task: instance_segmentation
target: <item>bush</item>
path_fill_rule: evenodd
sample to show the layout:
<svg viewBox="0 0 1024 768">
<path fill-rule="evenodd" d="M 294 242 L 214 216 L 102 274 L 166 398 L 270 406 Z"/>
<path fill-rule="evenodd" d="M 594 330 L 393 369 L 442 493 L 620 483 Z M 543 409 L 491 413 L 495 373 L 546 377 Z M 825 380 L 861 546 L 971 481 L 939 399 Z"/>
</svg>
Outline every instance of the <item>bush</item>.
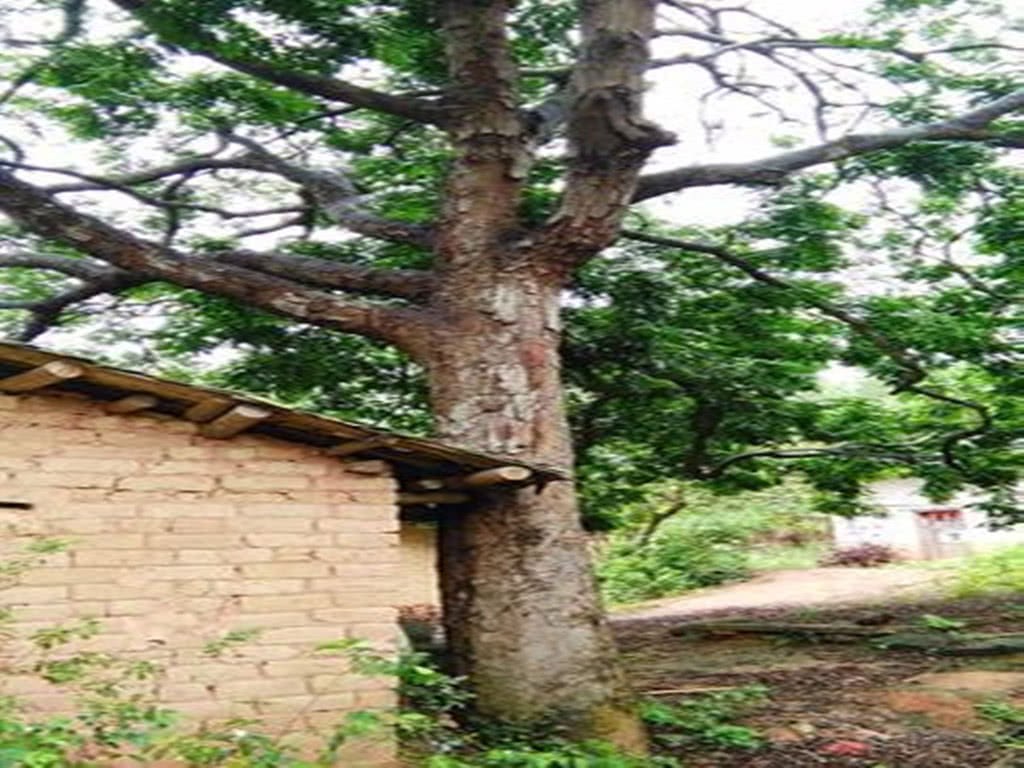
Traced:
<svg viewBox="0 0 1024 768">
<path fill-rule="evenodd" d="M 742 538 L 730 530 L 711 527 L 685 527 L 675 526 L 664 530 L 645 547 L 640 547 L 628 540 L 613 541 L 598 567 L 598 575 L 606 599 L 612 603 L 625 603 L 668 595 L 692 589 L 745 579 L 750 575 L 746 555 L 742 547 Z"/>
<path fill-rule="evenodd" d="M 811 567 L 817 554 L 818 543 L 825 534 L 827 519 L 812 511 L 810 490 L 796 482 L 761 491 L 722 495 L 713 493 L 699 483 L 668 481 L 646 487 L 642 499 L 622 506 L 614 512 L 621 527 L 610 534 L 601 554 L 598 570 L 606 601 L 614 604 L 649 599 L 748 578 L 755 566 Z"/>
<path fill-rule="evenodd" d="M 835 549 L 823 555 L 819 560 L 819 565 L 826 567 L 871 567 L 883 565 L 895 562 L 900 559 L 898 554 L 891 546 L 877 544 L 866 543 L 860 545 Z"/>
<path fill-rule="evenodd" d="M 1019 545 L 994 552 L 973 556 L 958 569 L 954 577 L 953 592 L 958 596 L 971 596 L 987 594 L 1013 593 L 1018 594 L 1024 591 L 1024 545 Z"/>
</svg>

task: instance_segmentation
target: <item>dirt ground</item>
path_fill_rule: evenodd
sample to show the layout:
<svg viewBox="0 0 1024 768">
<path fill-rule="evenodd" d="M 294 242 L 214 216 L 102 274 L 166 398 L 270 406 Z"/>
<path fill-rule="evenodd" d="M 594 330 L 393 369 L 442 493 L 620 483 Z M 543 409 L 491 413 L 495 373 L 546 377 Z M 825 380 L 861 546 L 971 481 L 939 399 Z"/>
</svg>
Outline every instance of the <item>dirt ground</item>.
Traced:
<svg viewBox="0 0 1024 768">
<path fill-rule="evenodd" d="M 795 637 L 674 635 L 669 631 L 683 623 L 712 618 L 816 623 L 849 622 L 866 626 L 921 626 L 927 613 L 963 621 L 969 632 L 1024 632 L 1024 596 L 954 601 L 938 597 L 929 579 L 909 579 L 910 569 L 819 569 L 802 578 L 786 572 L 758 582 L 719 589 L 618 614 L 613 624 L 634 684 L 644 695 L 666 702 L 686 700 L 709 690 L 735 689 L 754 684 L 767 686 L 769 698 L 755 706 L 741 721 L 763 735 L 764 745 L 751 749 L 725 749 L 689 744 L 662 745 L 663 752 L 680 757 L 688 768 L 808 768 L 826 765 L 847 768 L 1024 768 L 1024 723 L 1000 722 L 981 716 L 977 705 L 996 701 L 1024 707 L 1024 654 L 972 658 L 937 656 L 925 652 L 885 650 L 865 641 L 837 644 L 813 642 Z M 846 596 L 857 585 L 859 603 L 835 604 L 836 595 Z M 916 570 L 914 575 L 934 578 L 934 572 Z M 737 608 L 735 596 L 745 594 L 745 602 Z"/>
<path fill-rule="evenodd" d="M 851 602 L 868 602 L 882 600 L 920 598 L 940 591 L 939 583 L 946 574 L 944 569 L 908 565 L 877 568 L 821 568 L 779 571 L 762 574 L 746 582 L 707 589 L 681 596 L 650 601 L 616 611 L 614 617 L 649 618 L 691 615 L 714 610 L 794 606 L 833 605 Z"/>
</svg>

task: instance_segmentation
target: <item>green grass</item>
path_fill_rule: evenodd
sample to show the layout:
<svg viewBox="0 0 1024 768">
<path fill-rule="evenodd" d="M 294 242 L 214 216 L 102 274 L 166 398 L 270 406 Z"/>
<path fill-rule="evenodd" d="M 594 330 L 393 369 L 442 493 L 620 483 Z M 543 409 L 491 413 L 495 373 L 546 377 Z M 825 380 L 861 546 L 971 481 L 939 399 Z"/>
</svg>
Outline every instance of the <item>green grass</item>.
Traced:
<svg viewBox="0 0 1024 768">
<path fill-rule="evenodd" d="M 1019 594 L 1024 592 L 1024 545 L 1017 545 L 1008 548 L 969 557 L 957 567 L 952 576 L 951 590 L 954 596 L 963 597 L 998 594 Z"/>
<path fill-rule="evenodd" d="M 773 545 L 752 548 L 748 554 L 748 565 L 753 572 L 767 572 L 781 570 L 796 570 L 813 568 L 817 566 L 818 560 L 827 548 L 827 542 L 816 542 L 799 546 Z"/>
</svg>

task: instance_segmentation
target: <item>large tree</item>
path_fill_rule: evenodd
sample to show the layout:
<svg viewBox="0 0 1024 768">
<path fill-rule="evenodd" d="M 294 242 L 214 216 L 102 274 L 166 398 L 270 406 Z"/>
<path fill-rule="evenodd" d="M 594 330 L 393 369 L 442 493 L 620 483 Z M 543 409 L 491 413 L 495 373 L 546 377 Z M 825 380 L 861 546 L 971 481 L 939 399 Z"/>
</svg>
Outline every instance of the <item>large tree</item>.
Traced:
<svg viewBox="0 0 1024 768">
<path fill-rule="evenodd" d="M 436 435 L 478 449 L 570 470 L 573 457 L 560 376 L 560 302 L 581 268 L 616 242 L 633 205 L 684 190 L 729 185 L 782 191 L 809 168 L 838 167 L 833 187 L 888 175 L 900 162 L 911 179 L 931 157 L 952 157 L 965 146 L 984 153 L 989 173 L 1019 191 L 1019 178 L 999 164 L 1000 153 L 1024 144 L 1018 113 L 1024 106 L 1013 40 L 994 36 L 1001 23 L 991 3 L 962 0 L 883 0 L 862 34 L 807 35 L 754 8 L 679 0 L 520 0 L 308 0 L 68 0 L 7 3 L 4 110 L 0 208 L 10 219 L 0 257 L 20 294 L 2 306 L 30 313 L 24 338 L 36 336 L 75 304 L 103 295 L 166 296 L 165 284 L 241 303 L 297 322 L 394 345 L 425 370 Z M 556 715 L 580 734 L 605 736 L 626 747 L 643 745 L 595 593 L 572 481 L 478 495 L 471 509 L 443 517 L 441 556 L 446 621 L 454 659 L 472 681 L 482 713 L 517 720 Z M 713 243 L 639 230 L 629 236 L 718 260 L 774 290 L 796 291 L 819 313 L 857 329 L 903 387 L 970 409 L 925 385 L 918 350 L 873 327 L 870 315 L 769 274 L 797 245 L 810 270 L 840 269 L 839 253 L 783 220 L 780 226 Z M 777 138 L 789 147 L 752 160 L 687 164 L 645 172 L 656 149 L 694 140 L 698 113 L 712 133 L 721 96 L 751 103 L 787 123 L 805 106 L 813 134 Z M 657 126 L 643 115 L 644 78 L 678 71 L 679 126 Z M 959 188 L 958 204 L 991 202 L 992 182 Z M 688 471 L 696 478 L 721 470 L 700 454 Z M 948 452 L 980 432 L 966 428 L 940 446 Z M 33 269 L 63 277 L 40 282 Z"/>
</svg>

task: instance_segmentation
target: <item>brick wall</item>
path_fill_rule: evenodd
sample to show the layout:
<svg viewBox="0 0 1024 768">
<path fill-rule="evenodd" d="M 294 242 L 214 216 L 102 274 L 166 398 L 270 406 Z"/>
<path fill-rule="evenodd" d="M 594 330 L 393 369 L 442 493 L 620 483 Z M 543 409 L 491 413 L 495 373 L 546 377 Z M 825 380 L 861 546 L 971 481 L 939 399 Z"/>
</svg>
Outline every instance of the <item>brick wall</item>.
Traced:
<svg viewBox="0 0 1024 768">
<path fill-rule="evenodd" d="M 396 633 L 393 607 L 398 601 L 398 529 L 393 478 L 345 473 L 344 464 L 311 448 L 246 434 L 224 442 L 199 437 L 192 423 L 154 415 L 110 416 L 93 402 L 66 395 L 0 396 L 0 501 L 31 503 L 31 510 L 0 509 L 7 553 L 39 534 L 71 540 L 70 549 L 21 577 L 19 584 L 0 592 L 0 604 L 13 605 L 20 630 L 29 631 L 76 617 L 98 617 L 104 632 L 78 647 L 152 658 L 166 667 L 158 689 L 163 702 L 198 719 L 259 717 L 269 732 L 299 732 L 336 722 L 344 711 L 392 705 L 390 681 L 347 674 L 342 660 L 318 658 L 311 651 L 320 642 L 355 636 L 391 649 Z M 10 660 L 21 650 L 6 642 L 7 672 L 2 686 L 42 712 L 63 708 L 67 700 L 35 678 L 13 674 Z M 203 645 L 234 629 L 260 629 L 259 636 L 220 658 L 204 656 Z M 364 749 L 345 765 L 391 765 L 390 748 Z"/>
</svg>

